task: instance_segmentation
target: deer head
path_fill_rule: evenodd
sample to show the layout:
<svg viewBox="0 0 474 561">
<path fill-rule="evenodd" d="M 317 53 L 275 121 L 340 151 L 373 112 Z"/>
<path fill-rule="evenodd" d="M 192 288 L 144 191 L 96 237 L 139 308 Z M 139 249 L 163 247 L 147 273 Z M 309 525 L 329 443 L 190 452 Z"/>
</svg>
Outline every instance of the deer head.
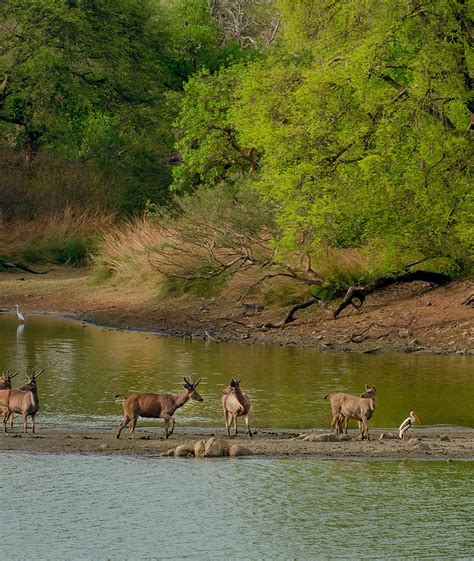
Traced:
<svg viewBox="0 0 474 561">
<path fill-rule="evenodd" d="M 376 393 L 376 390 L 375 386 L 370 387 L 367 385 L 365 385 L 365 391 L 359 396 L 362 398 L 374 398 Z"/>
<path fill-rule="evenodd" d="M 21 387 L 20 385 L 20 390 L 25 391 L 31 391 L 35 390 L 37 386 L 36 382 L 36 378 L 44 372 L 44 369 L 37 373 L 36 374 L 34 369 L 33 368 L 31 375 L 31 377 L 27 372 L 27 380 Z"/>
<path fill-rule="evenodd" d="M 194 376 L 191 376 L 189 381 L 186 377 L 182 377 L 185 383 L 183 385 L 187 392 L 189 398 L 196 401 L 201 402 L 204 400 L 196 390 L 196 387 L 199 383 L 201 379 L 196 380 L 195 382 Z"/>
</svg>

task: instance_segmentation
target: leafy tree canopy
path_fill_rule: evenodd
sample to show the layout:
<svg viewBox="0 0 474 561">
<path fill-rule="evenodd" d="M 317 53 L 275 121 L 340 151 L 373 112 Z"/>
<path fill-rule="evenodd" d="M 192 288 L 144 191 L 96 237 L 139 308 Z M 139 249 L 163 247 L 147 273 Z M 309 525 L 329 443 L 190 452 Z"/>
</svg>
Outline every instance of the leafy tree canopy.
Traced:
<svg viewBox="0 0 474 561">
<path fill-rule="evenodd" d="M 95 163 L 104 174 L 107 189 L 119 189 L 116 207 L 136 211 L 149 199 L 157 203 L 167 200 L 173 150 L 172 121 L 174 109 L 165 96 L 169 91 L 180 90 L 191 74 L 204 67 L 214 70 L 238 58 L 240 50 L 236 43 L 222 47 L 219 28 L 211 17 L 204 0 L 181 0 L 166 3 L 149 0 L 4 0 L 0 4 L 0 137 L 4 144 L 34 155 L 43 150 L 62 160 L 82 158 Z"/>
<path fill-rule="evenodd" d="M 457 271 L 467 267 L 472 237 L 472 191 L 469 180 L 471 95 L 470 81 L 472 73 L 467 9 L 463 2 L 434 0 L 421 4 L 411 1 L 364 2 L 354 1 L 281 0 L 280 6 L 284 31 L 280 49 L 259 60 L 213 75 L 192 78 L 183 100 L 177 126 L 183 161 L 175 174 L 177 186 L 235 180 L 236 174 L 247 176 L 262 199 L 276 205 L 276 219 L 281 230 L 280 247 L 292 250 L 303 247 L 316 253 L 328 248 L 367 247 L 382 258 L 389 269 L 396 270 L 414 260 L 442 258 Z"/>
</svg>

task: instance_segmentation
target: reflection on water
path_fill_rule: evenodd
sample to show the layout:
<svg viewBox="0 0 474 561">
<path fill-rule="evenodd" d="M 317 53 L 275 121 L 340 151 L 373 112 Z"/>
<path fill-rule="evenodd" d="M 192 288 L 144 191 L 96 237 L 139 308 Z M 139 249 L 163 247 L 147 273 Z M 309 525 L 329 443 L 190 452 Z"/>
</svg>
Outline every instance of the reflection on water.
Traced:
<svg viewBox="0 0 474 561">
<path fill-rule="evenodd" d="M 24 325 L 18 325 L 16 316 L 0 315 L 0 369 L 45 368 L 45 373 L 39 381 L 41 404 L 39 424 L 82 423 L 108 426 L 117 424 L 122 414 L 121 405 L 113 399 L 116 393 L 129 394 L 136 391 L 181 391 L 182 377 L 193 374 L 203 378 L 199 388 L 205 402 L 188 404 L 176 413 L 177 425 L 210 427 L 223 425 L 219 393 L 233 377 L 240 378 L 242 387 L 252 400 L 251 419 L 253 427 L 302 428 L 328 427 L 330 418 L 330 405 L 321 398 L 330 391 L 346 391 L 360 393 L 366 383 L 377 386 L 377 408 L 370 427 L 397 427 L 413 408 L 417 411 L 425 425 L 474 426 L 474 414 L 470 397 L 474 394 L 474 356 L 433 356 L 394 354 L 370 356 L 345 353 L 324 354 L 308 348 L 251 346 L 184 341 L 145 333 L 113 331 L 55 318 L 28 315 Z"/>
<path fill-rule="evenodd" d="M 0 457 L 3 475 L 2 492 L 3 532 L 0 558 L 15 561 L 28 559 L 55 561 L 68 559 L 128 561 L 166 559 L 218 560 L 249 559 L 471 559 L 474 549 L 474 511 L 472 484 L 472 463 L 420 462 L 354 462 L 299 459 L 193 460 L 17 454 L 3 453 Z"/>
</svg>

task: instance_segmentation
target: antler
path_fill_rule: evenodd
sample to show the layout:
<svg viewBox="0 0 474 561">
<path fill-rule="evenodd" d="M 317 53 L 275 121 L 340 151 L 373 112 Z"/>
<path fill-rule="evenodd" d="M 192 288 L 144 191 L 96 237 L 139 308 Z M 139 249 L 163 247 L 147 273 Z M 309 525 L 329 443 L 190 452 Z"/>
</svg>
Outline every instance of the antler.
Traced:
<svg viewBox="0 0 474 561">
<path fill-rule="evenodd" d="M 34 368 L 33 371 L 33 378 L 35 379 L 39 376 L 44 372 L 44 369 L 40 370 L 40 372 L 36 374 L 34 372 Z"/>
<path fill-rule="evenodd" d="M 200 378 L 196 381 L 194 376 L 190 376 L 189 380 L 185 377 L 183 377 L 183 378 L 186 383 L 187 384 L 193 388 L 194 388 L 198 385 L 201 380 L 201 378 Z"/>
</svg>

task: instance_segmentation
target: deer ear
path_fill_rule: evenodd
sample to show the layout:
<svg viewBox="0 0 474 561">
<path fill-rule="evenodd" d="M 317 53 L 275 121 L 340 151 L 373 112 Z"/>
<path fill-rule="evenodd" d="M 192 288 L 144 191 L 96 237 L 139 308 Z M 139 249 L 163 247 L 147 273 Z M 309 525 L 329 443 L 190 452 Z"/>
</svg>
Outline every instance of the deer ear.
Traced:
<svg viewBox="0 0 474 561">
<path fill-rule="evenodd" d="M 368 391 L 369 389 L 369 387 L 366 383 L 365 388 L 365 390 Z"/>
<path fill-rule="evenodd" d="M 188 383 L 184 383 L 183 386 L 186 389 L 192 389 L 192 386 Z"/>
</svg>

